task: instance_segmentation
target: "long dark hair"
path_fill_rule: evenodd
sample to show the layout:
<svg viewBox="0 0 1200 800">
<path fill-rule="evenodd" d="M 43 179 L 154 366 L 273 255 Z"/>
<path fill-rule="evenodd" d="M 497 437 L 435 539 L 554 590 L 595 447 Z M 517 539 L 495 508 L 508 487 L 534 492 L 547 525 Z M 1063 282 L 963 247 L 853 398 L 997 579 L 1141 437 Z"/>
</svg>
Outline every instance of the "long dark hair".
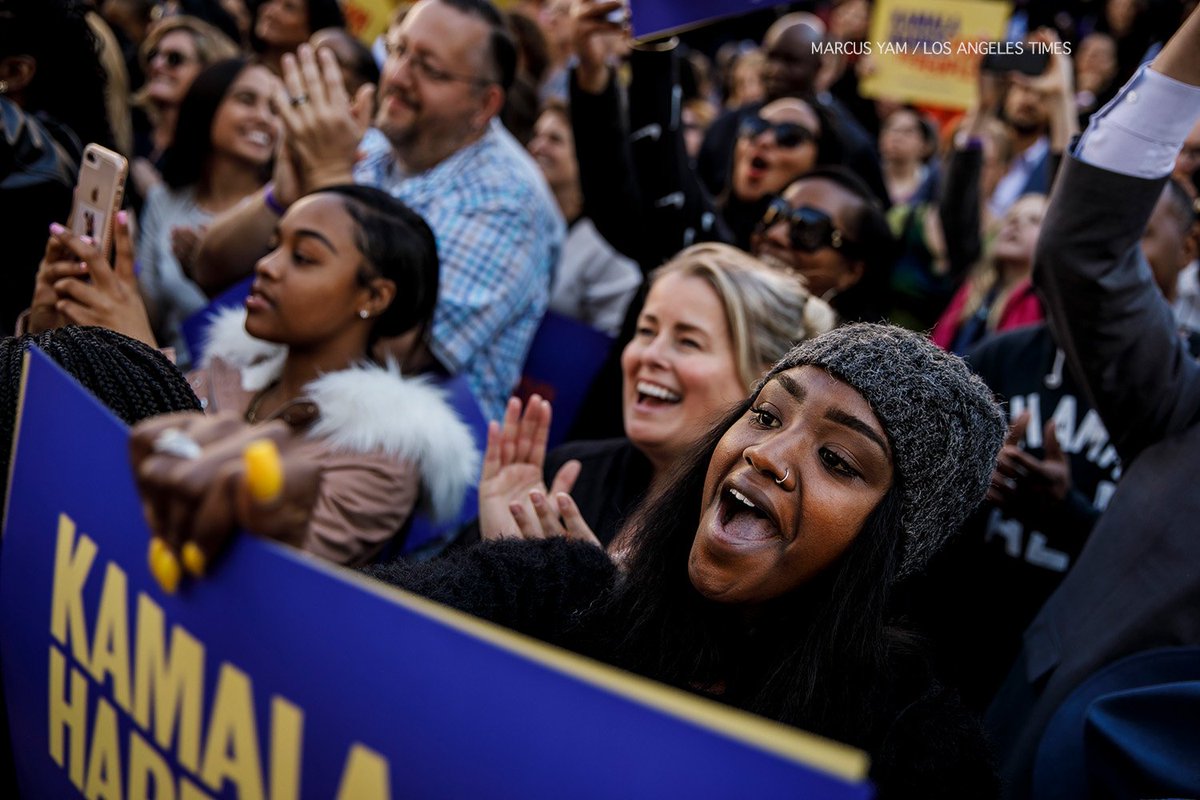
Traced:
<svg viewBox="0 0 1200 800">
<path fill-rule="evenodd" d="M 687 564 L 700 517 L 702 492 L 709 462 L 722 435 L 748 412 L 754 397 L 740 404 L 699 443 L 658 494 L 648 499 L 630 525 L 632 550 L 627 576 L 604 612 L 620 632 L 613 637 L 616 648 L 603 657 L 625 668 L 688 690 L 721 687 L 714 695 L 724 702 L 858 746 L 870 747 L 887 721 L 879 714 L 887 705 L 888 681 L 882 680 L 893 648 L 906 644 L 906 637 L 887 623 L 888 602 L 898 569 L 900 548 L 898 491 L 894 485 L 866 521 L 861 532 L 833 565 L 801 588 L 768 604 L 750 623 L 736 609 L 704 599 L 690 583 Z"/>
<path fill-rule="evenodd" d="M 213 150 L 212 137 L 213 122 L 220 107 L 228 95 L 230 88 L 240 75 L 256 62 L 243 58 L 234 58 L 215 62 L 201 71 L 193 81 L 181 103 L 173 141 L 163 155 L 162 178 L 168 186 L 178 189 L 199 183 L 206 173 Z M 272 168 L 269 162 L 263 168 L 261 177 L 265 183 Z"/>
</svg>

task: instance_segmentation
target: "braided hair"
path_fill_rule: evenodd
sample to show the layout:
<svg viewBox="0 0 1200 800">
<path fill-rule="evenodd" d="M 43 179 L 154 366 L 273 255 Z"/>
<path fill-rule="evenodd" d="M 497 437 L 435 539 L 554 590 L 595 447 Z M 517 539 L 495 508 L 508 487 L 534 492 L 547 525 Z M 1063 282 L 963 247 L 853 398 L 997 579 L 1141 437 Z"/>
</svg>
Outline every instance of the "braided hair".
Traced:
<svg viewBox="0 0 1200 800">
<path fill-rule="evenodd" d="M 70 326 L 35 334 L 0 339 L 0 475 L 7 475 L 14 433 L 25 350 L 34 345 L 48 355 L 123 421 L 130 425 L 152 416 L 176 411 L 201 410 L 201 404 L 183 374 L 159 351 L 141 342 L 104 328 L 96 327 Z"/>
</svg>

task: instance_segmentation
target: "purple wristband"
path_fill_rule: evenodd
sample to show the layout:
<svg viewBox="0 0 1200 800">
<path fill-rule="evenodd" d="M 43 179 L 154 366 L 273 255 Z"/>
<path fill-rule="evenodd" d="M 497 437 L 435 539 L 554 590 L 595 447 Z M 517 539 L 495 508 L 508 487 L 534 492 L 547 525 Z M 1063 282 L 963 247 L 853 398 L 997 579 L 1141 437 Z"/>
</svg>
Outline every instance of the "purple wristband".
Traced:
<svg viewBox="0 0 1200 800">
<path fill-rule="evenodd" d="M 280 204 L 274 193 L 274 185 L 268 182 L 263 198 L 265 206 L 273 212 L 277 216 L 282 216 L 286 211 L 285 207 Z"/>
</svg>

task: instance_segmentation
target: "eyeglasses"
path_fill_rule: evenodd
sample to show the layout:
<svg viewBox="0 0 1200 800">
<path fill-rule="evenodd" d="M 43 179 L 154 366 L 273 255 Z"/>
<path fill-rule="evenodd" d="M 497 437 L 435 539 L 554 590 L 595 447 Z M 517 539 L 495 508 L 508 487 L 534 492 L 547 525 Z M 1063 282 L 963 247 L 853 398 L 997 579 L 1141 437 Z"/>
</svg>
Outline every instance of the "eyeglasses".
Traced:
<svg viewBox="0 0 1200 800">
<path fill-rule="evenodd" d="M 782 220 L 789 224 L 789 242 L 792 249 L 808 253 L 815 252 L 825 247 L 835 248 L 848 256 L 854 245 L 835 224 L 830 216 L 824 212 L 808 206 L 793 208 L 784 198 L 776 197 L 770 203 L 760 223 L 760 230 L 765 231 Z"/>
<path fill-rule="evenodd" d="M 787 149 L 795 148 L 807 143 L 816 141 L 816 134 L 805 126 L 792 122 L 771 123 L 754 114 L 743 119 L 739 127 L 738 133 L 740 137 L 755 138 L 768 130 L 773 131 L 775 142 L 779 147 Z"/>
<path fill-rule="evenodd" d="M 398 62 L 402 62 L 407 58 L 421 79 L 436 83 L 447 83 L 453 81 L 459 81 L 481 87 L 485 87 L 497 83 L 495 80 L 473 76 L 459 75 L 434 66 L 421 54 L 409 52 L 407 45 L 402 43 L 386 42 L 385 47 L 388 56 L 396 58 Z"/>
<path fill-rule="evenodd" d="M 180 51 L 172 50 L 161 50 L 155 49 L 148 52 L 147 63 L 152 64 L 160 55 L 165 60 L 168 67 L 173 68 L 177 68 L 191 61 L 189 57 Z"/>
</svg>

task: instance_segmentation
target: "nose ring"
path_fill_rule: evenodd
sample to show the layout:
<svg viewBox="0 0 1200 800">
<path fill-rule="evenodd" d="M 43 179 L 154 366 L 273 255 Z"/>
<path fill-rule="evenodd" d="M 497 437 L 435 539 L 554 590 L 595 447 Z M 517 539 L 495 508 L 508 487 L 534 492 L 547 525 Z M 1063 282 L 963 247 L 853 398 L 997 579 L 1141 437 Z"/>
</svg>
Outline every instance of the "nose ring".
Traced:
<svg viewBox="0 0 1200 800">
<path fill-rule="evenodd" d="M 775 480 L 775 483 L 782 486 L 787 480 L 790 475 L 790 467 L 785 470 L 785 473 L 783 477 Z"/>
</svg>

